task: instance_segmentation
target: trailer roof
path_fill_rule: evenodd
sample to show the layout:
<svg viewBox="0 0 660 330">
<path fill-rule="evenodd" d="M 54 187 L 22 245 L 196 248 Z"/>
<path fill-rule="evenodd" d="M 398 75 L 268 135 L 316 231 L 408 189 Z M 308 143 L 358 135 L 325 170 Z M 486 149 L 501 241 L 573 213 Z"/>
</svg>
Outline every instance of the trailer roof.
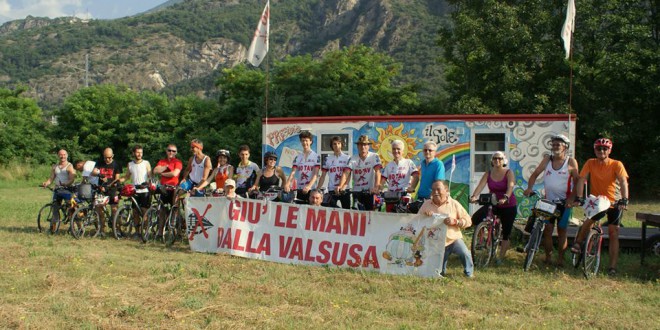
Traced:
<svg viewBox="0 0 660 330">
<path fill-rule="evenodd" d="M 568 120 L 572 121 L 576 121 L 576 114 L 509 114 L 485 115 L 407 115 L 385 116 L 353 116 L 301 117 L 289 117 L 263 118 L 262 122 L 268 122 L 269 124 L 284 123 L 328 123 L 349 122 L 364 121 L 385 122 L 394 121 L 417 122 L 465 121 L 564 121 Z"/>
</svg>

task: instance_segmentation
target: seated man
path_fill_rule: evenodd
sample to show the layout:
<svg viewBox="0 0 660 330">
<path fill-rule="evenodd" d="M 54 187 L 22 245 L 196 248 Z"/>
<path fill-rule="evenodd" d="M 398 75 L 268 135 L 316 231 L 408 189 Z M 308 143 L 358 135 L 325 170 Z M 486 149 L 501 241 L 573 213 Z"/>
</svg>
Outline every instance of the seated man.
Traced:
<svg viewBox="0 0 660 330">
<path fill-rule="evenodd" d="M 462 262 L 464 269 L 464 273 L 467 277 L 472 278 L 474 266 L 470 251 L 463 240 L 461 230 L 471 226 L 471 219 L 468 213 L 458 201 L 451 199 L 444 181 L 438 180 L 432 183 L 431 195 L 431 199 L 426 200 L 420 209 L 418 213 L 430 216 L 434 214 L 446 214 L 447 218 L 444 219 L 444 223 L 448 226 L 445 245 L 445 250 L 441 275 L 445 276 L 447 262 L 449 257 L 452 253 L 456 253 Z"/>
</svg>

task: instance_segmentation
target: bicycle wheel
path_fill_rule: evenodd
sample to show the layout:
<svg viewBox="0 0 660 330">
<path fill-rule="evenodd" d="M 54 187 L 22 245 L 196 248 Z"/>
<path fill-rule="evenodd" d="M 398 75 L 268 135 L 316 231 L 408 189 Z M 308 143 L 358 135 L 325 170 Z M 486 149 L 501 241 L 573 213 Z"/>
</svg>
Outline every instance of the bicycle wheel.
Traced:
<svg viewBox="0 0 660 330">
<path fill-rule="evenodd" d="M 527 249 L 526 254 L 525 260 L 523 266 L 524 271 L 528 271 L 532 264 L 533 259 L 535 254 L 538 249 L 539 244 L 542 236 L 543 228 L 544 227 L 542 221 L 536 220 L 530 236 Z"/>
<path fill-rule="evenodd" d="M 497 255 L 500 249 L 501 238 L 502 232 L 502 226 L 500 221 L 499 221 L 495 224 L 493 228 L 493 232 L 491 240 L 492 249 L 491 254 L 491 259 L 496 258 Z"/>
<path fill-rule="evenodd" d="M 583 260 L 583 272 L 586 278 L 588 279 L 596 275 L 597 275 L 599 267 L 600 261 L 600 234 L 593 230 L 590 231 L 584 244 L 583 251 L 582 262 Z"/>
<path fill-rule="evenodd" d="M 141 237 L 143 242 L 146 243 L 150 240 L 154 240 L 157 236 L 158 224 L 158 212 L 159 214 L 158 208 L 154 207 L 150 207 L 147 211 L 145 216 L 142 220 L 142 226 L 141 224 L 142 232 Z"/>
<path fill-rule="evenodd" d="M 479 224 L 474 231 L 471 246 L 471 250 L 474 266 L 479 268 L 487 266 L 490 260 L 492 253 L 492 244 L 490 244 L 488 237 L 488 223 L 485 221 Z"/>
<path fill-rule="evenodd" d="M 170 246 L 174 244 L 175 241 L 178 234 L 178 230 L 179 224 L 177 223 L 178 219 L 178 213 L 176 209 L 172 208 L 166 220 L 163 231 L 163 239 L 166 246 Z"/>
<path fill-rule="evenodd" d="M 41 208 L 38 214 L 37 219 L 37 227 L 39 232 L 43 232 L 43 231 L 48 229 L 50 232 L 51 225 L 53 221 L 52 203 L 48 203 Z M 63 210 L 59 209 L 60 220 L 64 216 L 62 211 Z M 59 221 L 55 224 L 59 227 L 56 228 L 59 229 L 60 222 Z"/>
<path fill-rule="evenodd" d="M 70 231 L 73 236 L 77 239 L 85 237 L 93 237 L 97 236 L 100 230 L 100 216 L 98 210 L 96 210 L 91 206 L 79 206 L 75 211 L 74 215 L 71 221 Z"/>
<path fill-rule="evenodd" d="M 112 226 L 113 236 L 118 240 L 124 238 L 130 238 L 130 236 L 133 232 L 135 227 L 133 221 L 133 208 L 129 205 L 127 205 L 118 210 L 115 215 L 112 221 Z"/>
</svg>

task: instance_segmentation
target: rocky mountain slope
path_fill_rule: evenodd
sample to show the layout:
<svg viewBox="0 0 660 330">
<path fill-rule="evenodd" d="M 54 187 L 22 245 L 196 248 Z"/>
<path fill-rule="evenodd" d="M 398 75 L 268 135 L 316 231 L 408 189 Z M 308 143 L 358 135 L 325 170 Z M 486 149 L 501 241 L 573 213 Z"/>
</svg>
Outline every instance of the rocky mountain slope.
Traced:
<svg viewBox="0 0 660 330">
<path fill-rule="evenodd" d="M 219 74 L 218 70 L 244 62 L 246 51 L 265 1 L 211 0 L 169 1 L 155 10 L 133 17 L 114 20 L 94 20 L 86 21 L 74 18 L 49 19 L 29 17 L 23 20 L 8 22 L 0 26 L 0 87 L 10 87 L 19 84 L 28 85 L 31 94 L 45 106 L 57 104 L 74 91 L 86 85 L 107 83 L 124 84 L 136 89 L 167 90 L 175 94 L 194 92 L 206 96 L 214 91 L 213 78 Z M 424 93 L 434 93 L 442 81 L 441 66 L 436 62 L 441 52 L 435 41 L 438 29 L 447 10 L 446 2 L 435 0 L 271 0 L 271 59 L 281 59 L 288 55 L 312 54 L 317 57 L 328 51 L 355 44 L 364 44 L 389 54 L 403 64 L 401 83 L 415 82 L 422 85 Z"/>
</svg>

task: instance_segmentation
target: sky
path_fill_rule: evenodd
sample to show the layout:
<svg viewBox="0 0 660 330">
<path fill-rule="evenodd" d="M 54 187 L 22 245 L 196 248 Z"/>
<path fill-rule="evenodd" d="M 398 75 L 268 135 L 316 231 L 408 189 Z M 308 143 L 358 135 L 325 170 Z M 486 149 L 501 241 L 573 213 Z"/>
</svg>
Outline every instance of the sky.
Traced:
<svg viewBox="0 0 660 330">
<path fill-rule="evenodd" d="M 10 20 L 22 19 L 29 15 L 37 17 L 48 17 L 52 18 L 64 16 L 74 16 L 101 19 L 111 19 L 134 15 L 146 11 L 168 1 L 166 0 L 0 0 L 0 23 Z"/>
</svg>

